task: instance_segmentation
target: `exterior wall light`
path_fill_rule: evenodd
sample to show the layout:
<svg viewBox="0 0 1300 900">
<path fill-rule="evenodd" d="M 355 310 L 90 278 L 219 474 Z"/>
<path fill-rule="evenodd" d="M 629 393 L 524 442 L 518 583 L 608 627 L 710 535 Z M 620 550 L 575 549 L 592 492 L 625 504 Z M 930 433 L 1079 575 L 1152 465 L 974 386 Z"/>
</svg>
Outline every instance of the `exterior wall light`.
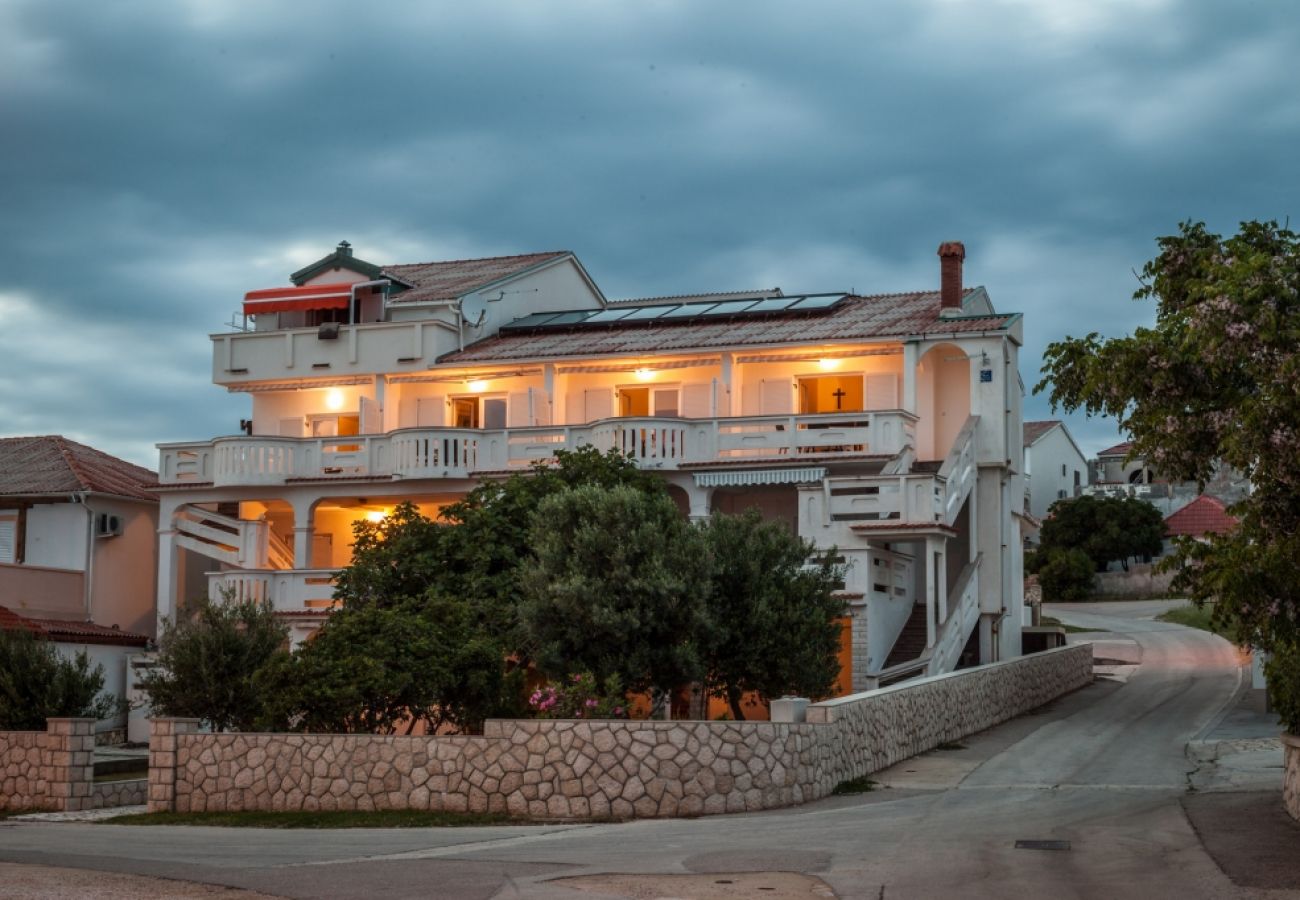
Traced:
<svg viewBox="0 0 1300 900">
<path fill-rule="evenodd" d="M 337 389 L 331 389 L 326 393 L 325 402 L 327 408 L 331 410 L 338 410 L 342 408 L 345 402 L 343 392 Z"/>
<path fill-rule="evenodd" d="M 634 374 L 637 380 L 643 382 L 652 381 L 655 377 L 655 373 L 653 370 L 646 368 L 639 368 L 635 370 Z"/>
<path fill-rule="evenodd" d="M 838 369 L 842 360 L 830 358 L 818 359 L 818 366 L 820 370 L 829 372 Z"/>
<path fill-rule="evenodd" d="M 475 393 L 480 393 L 486 391 L 488 387 L 488 381 L 481 379 L 477 379 L 468 382 L 467 385 L 468 390 Z"/>
<path fill-rule="evenodd" d="M 382 511 L 371 511 L 366 513 L 365 518 L 372 523 L 377 524 L 383 521 L 387 516 L 386 512 Z"/>
</svg>

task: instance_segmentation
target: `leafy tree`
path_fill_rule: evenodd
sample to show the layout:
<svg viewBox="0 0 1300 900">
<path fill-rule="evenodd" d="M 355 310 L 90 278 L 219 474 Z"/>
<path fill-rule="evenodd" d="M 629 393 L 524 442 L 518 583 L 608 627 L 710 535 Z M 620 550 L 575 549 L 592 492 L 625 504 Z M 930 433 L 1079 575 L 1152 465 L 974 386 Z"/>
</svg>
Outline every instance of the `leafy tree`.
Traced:
<svg viewBox="0 0 1300 900">
<path fill-rule="evenodd" d="M 502 649 L 476 626 L 468 603 L 434 594 L 424 600 L 357 605 L 337 610 L 311 640 L 261 673 L 256 684 L 268 700 L 266 726 L 320 732 L 407 734 L 422 722 L 430 734 L 448 725 L 465 732 L 480 731 L 484 718 L 501 712 L 506 685 Z"/>
<path fill-rule="evenodd" d="M 684 521 L 673 502 L 663 493 L 649 493 L 624 484 L 608 488 L 590 484 L 555 493 L 541 502 L 529 540 L 537 556 L 522 563 L 522 623 L 536 641 L 536 660 L 541 671 L 556 680 L 575 672 L 592 672 L 602 689 L 615 674 L 633 692 L 654 687 L 664 691 L 701 677 L 703 667 L 697 638 L 705 628 L 704 598 L 707 590 L 708 564 L 700 532 Z"/>
<path fill-rule="evenodd" d="M 45 730 L 47 718 L 68 717 L 89 717 L 104 719 L 118 714 L 123 708 L 121 700 L 112 695 L 101 695 L 105 680 L 102 666 L 91 667 L 89 658 L 83 650 L 70 659 L 60 655 L 53 644 L 26 631 L 0 631 L 0 730 Z"/>
<path fill-rule="evenodd" d="M 289 630 L 276 618 L 270 605 L 252 601 L 212 601 L 205 598 L 187 604 L 175 622 L 166 622 L 159 642 L 158 665 L 144 674 L 139 683 L 156 715 L 200 718 L 214 730 L 252 730 L 265 715 L 263 697 L 254 683 L 258 671 L 283 653 Z"/>
<path fill-rule="evenodd" d="M 1080 549 L 1088 555 L 1097 571 L 1105 571 L 1108 562 L 1119 561 L 1127 571 L 1129 557 L 1157 556 L 1162 552 L 1165 529 L 1163 516 L 1153 505 L 1137 499 L 1085 496 L 1054 502 L 1040 532 L 1040 550 L 1043 562 L 1056 550 Z"/>
<path fill-rule="evenodd" d="M 844 613 L 844 602 L 833 595 L 842 582 L 842 569 L 831 562 L 833 554 L 823 554 L 821 563 L 809 567 L 815 546 L 791 533 L 783 523 L 763 521 L 759 511 L 751 510 L 740 516 L 713 515 L 702 531 L 711 564 L 707 601 L 708 631 L 703 641 L 709 692 L 727 699 L 734 719 L 745 719 L 740 700 L 746 691 L 755 691 L 764 701 L 790 693 L 813 697 L 822 697 L 831 691 L 839 670 L 840 627 L 835 620 Z"/>
<path fill-rule="evenodd" d="M 353 561 L 338 574 L 334 595 L 346 608 L 373 605 L 388 607 L 423 598 L 445 570 L 443 547 L 444 527 L 422 515 L 413 504 L 404 501 L 389 515 L 376 523 L 363 519 L 354 524 Z"/>
<path fill-rule="evenodd" d="M 1047 602 L 1074 602 L 1087 600 L 1092 594 L 1096 568 L 1095 561 L 1082 549 L 1054 547 L 1050 549 L 1040 549 L 1035 554 L 1036 570 L 1043 593 L 1043 599 Z"/>
<path fill-rule="evenodd" d="M 1275 653 L 1269 680 L 1272 689 L 1295 683 L 1300 657 L 1300 385 L 1300 236 L 1274 222 L 1245 222 L 1237 234 L 1227 238 L 1209 232 L 1203 224 L 1183 223 L 1178 234 L 1159 239 L 1160 254 L 1144 267 L 1139 299 L 1156 301 L 1155 324 L 1126 337 L 1101 339 L 1096 333 L 1051 344 L 1045 356 L 1045 376 L 1037 390 L 1050 386 L 1053 405 L 1113 416 L 1132 438 L 1135 452 L 1172 477 L 1205 482 L 1221 462 L 1247 475 L 1253 490 L 1231 509 L 1240 524 L 1231 534 L 1177 542 L 1181 569 L 1174 585 L 1199 602 L 1217 598 L 1215 620 L 1242 641 Z"/>
</svg>

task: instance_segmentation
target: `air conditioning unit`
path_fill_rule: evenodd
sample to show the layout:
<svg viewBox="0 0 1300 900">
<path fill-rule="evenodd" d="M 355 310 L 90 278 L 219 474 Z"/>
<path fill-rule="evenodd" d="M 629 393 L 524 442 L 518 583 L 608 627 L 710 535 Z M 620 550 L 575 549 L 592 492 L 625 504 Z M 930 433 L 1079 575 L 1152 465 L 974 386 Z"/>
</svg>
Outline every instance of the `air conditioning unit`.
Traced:
<svg viewBox="0 0 1300 900">
<path fill-rule="evenodd" d="M 123 530 L 123 525 L 122 518 L 117 515 L 106 513 L 99 513 L 96 517 L 96 536 L 101 538 L 121 535 Z"/>
</svg>

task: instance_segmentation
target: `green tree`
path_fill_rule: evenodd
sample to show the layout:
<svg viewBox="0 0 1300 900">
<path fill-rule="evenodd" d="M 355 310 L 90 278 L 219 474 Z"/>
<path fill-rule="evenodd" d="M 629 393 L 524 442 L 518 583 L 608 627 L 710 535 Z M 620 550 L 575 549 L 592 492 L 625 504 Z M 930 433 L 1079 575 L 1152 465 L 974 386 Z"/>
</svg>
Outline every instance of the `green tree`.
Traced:
<svg viewBox="0 0 1300 900">
<path fill-rule="evenodd" d="M 264 698 L 254 683 L 257 672 L 285 651 L 288 632 L 269 605 L 253 601 L 214 601 L 203 599 L 186 604 L 175 621 L 165 623 L 159 642 L 158 665 L 145 673 L 139 682 L 155 715 L 200 718 L 214 730 L 251 730 L 265 717 Z"/>
<path fill-rule="evenodd" d="M 47 718 L 78 717 L 109 718 L 121 712 L 123 705 L 118 697 L 101 694 L 105 680 L 102 666 L 92 666 L 84 650 L 69 659 L 60 654 L 53 644 L 26 631 L 0 631 L 0 730 L 45 730 Z"/>
<path fill-rule="evenodd" d="M 413 504 L 404 501 L 389 515 L 375 523 L 363 519 L 354 524 L 353 560 L 337 576 L 334 595 L 347 608 L 374 605 L 389 607 L 420 599 L 436 584 L 446 569 L 443 540 L 446 528 L 422 515 Z"/>
<path fill-rule="evenodd" d="M 1274 222 L 1245 222 L 1238 233 L 1225 239 L 1200 224 L 1185 223 L 1177 234 L 1159 239 L 1160 254 L 1145 266 L 1137 299 L 1155 301 L 1155 324 L 1125 337 L 1102 339 L 1096 333 L 1051 344 L 1045 355 L 1045 376 L 1037 390 L 1050 386 L 1053 405 L 1113 416 L 1133 439 L 1134 451 L 1168 476 L 1205 483 L 1218 463 L 1234 467 L 1251 480 L 1252 492 L 1232 508 L 1240 526 L 1231 534 L 1178 542 L 1179 573 L 1174 585 L 1199 602 L 1217 598 L 1214 617 L 1239 640 L 1276 653 L 1269 685 L 1294 684 L 1300 645 L 1300 391 L 1300 237 Z"/>
<path fill-rule="evenodd" d="M 1087 600 L 1093 592 L 1096 564 L 1085 551 L 1075 548 L 1040 549 L 1035 554 L 1035 567 L 1045 602 L 1074 602 Z"/>
<path fill-rule="evenodd" d="M 763 521 L 759 511 L 751 510 L 740 516 L 714 515 L 702 530 L 711 567 L 706 603 L 709 628 L 701 643 L 704 649 L 707 687 L 712 694 L 726 699 L 735 720 L 745 719 L 740 700 L 746 691 L 754 691 L 765 701 L 787 694 L 821 698 L 831 691 L 839 671 L 840 626 L 836 619 L 844 614 L 844 601 L 833 595 L 842 583 L 843 569 L 832 562 L 833 553 L 822 554 L 819 563 L 808 565 L 816 551 L 812 544 L 794 535 L 784 523 Z"/>
<path fill-rule="evenodd" d="M 609 488 L 589 484 L 556 493 L 541 502 L 529 540 L 536 556 L 522 563 L 522 623 L 535 640 L 537 665 L 553 680 L 578 672 L 592 672 L 603 690 L 610 676 L 617 675 L 629 690 L 657 689 L 664 691 L 701 678 L 703 670 L 698 637 L 706 627 L 704 603 L 708 578 L 708 563 L 700 532 L 684 521 L 674 503 L 663 492 L 649 493 L 624 484 Z"/>
<path fill-rule="evenodd" d="M 463 732 L 479 732 L 485 717 L 501 713 L 506 687 L 503 650 L 477 627 L 469 603 L 435 594 L 418 601 L 357 605 L 337 610 L 314 636 L 290 657 L 282 658 L 259 674 L 257 687 L 268 700 L 266 726 L 318 732 L 351 733 L 409 733 L 421 722 L 429 734 L 449 725 Z"/>
<path fill-rule="evenodd" d="M 1110 562 L 1118 560 L 1127 571 L 1129 558 L 1159 555 L 1163 548 L 1164 520 L 1159 510 L 1144 500 L 1134 499 L 1085 496 L 1054 502 L 1040 531 L 1040 559 L 1044 561 L 1055 551 L 1078 549 L 1086 553 L 1092 561 L 1096 571 L 1104 571 Z"/>
</svg>

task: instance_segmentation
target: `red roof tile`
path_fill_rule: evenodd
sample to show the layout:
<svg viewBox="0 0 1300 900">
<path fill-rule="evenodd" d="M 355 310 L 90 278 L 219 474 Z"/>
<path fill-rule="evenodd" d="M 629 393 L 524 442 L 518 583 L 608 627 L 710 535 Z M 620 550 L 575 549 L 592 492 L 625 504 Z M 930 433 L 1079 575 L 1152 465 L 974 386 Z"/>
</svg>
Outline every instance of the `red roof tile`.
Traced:
<svg viewBox="0 0 1300 900">
<path fill-rule="evenodd" d="M 1060 420 L 1043 420 L 1041 421 L 1028 421 L 1023 423 L 1023 445 L 1027 447 L 1033 444 L 1050 431 L 1061 424 Z"/>
<path fill-rule="evenodd" d="M 425 301 L 452 300 L 504 278 L 519 274 L 539 264 L 571 255 L 569 251 L 557 251 L 503 257 L 393 265 L 385 267 L 381 274 L 411 285 L 411 289 L 390 297 L 389 304 L 394 305 Z"/>
<path fill-rule="evenodd" d="M 19 496 L 57 494 L 85 491 L 150 500 L 156 499 L 149 490 L 157 485 L 157 475 L 149 470 L 57 435 L 47 436 L 0 438 L 0 495 Z"/>
<path fill-rule="evenodd" d="M 1225 534 L 1235 529 L 1238 523 L 1236 519 L 1227 513 L 1224 504 L 1213 496 L 1201 495 L 1186 506 L 1167 517 L 1165 523 L 1167 534 L 1198 537 L 1208 534 Z"/>
<path fill-rule="evenodd" d="M 601 357 L 610 355 L 685 352 L 747 345 L 806 344 L 927 334 L 934 335 L 1003 330 L 1019 315 L 1001 314 L 941 318 L 938 291 L 851 297 L 834 309 L 822 315 L 790 313 L 759 317 L 667 323 L 628 324 L 535 332 L 513 332 L 486 339 L 440 358 L 441 363 L 477 363 L 565 357 Z"/>
<path fill-rule="evenodd" d="M 145 646 L 149 640 L 147 636 L 89 622 L 83 622 L 30 618 L 20 615 L 0 605 L 0 630 L 25 630 L 52 641 L 106 645 Z"/>
<path fill-rule="evenodd" d="M 1098 457 L 1111 456 L 1117 456 L 1122 457 L 1127 455 L 1132 446 L 1132 442 L 1123 442 L 1098 453 Z"/>
</svg>

